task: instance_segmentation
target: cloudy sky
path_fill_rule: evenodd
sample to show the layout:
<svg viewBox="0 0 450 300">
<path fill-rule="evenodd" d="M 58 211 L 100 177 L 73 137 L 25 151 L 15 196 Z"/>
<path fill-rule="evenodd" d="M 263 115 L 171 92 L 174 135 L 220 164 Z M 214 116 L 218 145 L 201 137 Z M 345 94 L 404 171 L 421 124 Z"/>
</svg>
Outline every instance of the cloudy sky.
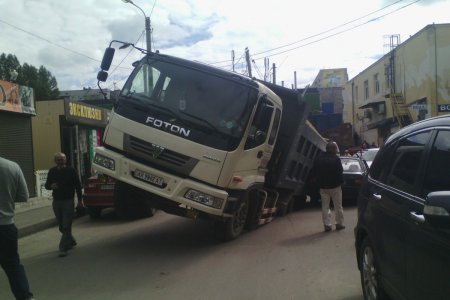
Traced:
<svg viewBox="0 0 450 300">
<path fill-rule="evenodd" d="M 234 70 L 240 73 L 245 72 L 244 55 L 247 46 L 253 62 L 253 76 L 263 79 L 265 71 L 264 61 L 268 59 L 270 68 L 275 63 L 277 83 L 291 87 L 294 83 L 294 72 L 297 72 L 297 86 L 301 88 L 312 83 L 320 69 L 337 68 L 346 68 L 351 79 L 387 52 L 388 36 L 399 35 L 401 43 L 429 24 L 450 23 L 450 1 L 442 0 L 308 0 L 285 0 L 267 1 L 245 0 L 133 0 L 151 20 L 152 30 L 152 49 L 167 54 L 211 64 L 232 71 L 232 51 L 234 50 Z M 59 90 L 80 89 L 86 87 L 97 88 L 96 76 L 105 49 L 113 39 L 135 43 L 139 47 L 145 48 L 145 20 L 142 11 L 132 5 L 118 0 L 0 0 L 0 53 L 15 54 L 21 63 L 28 63 L 38 67 L 43 65 L 57 78 Z M 125 49 L 116 51 L 109 79 L 103 86 L 110 89 L 121 88 L 132 68 L 131 63 L 142 57 L 139 52 Z"/>
</svg>

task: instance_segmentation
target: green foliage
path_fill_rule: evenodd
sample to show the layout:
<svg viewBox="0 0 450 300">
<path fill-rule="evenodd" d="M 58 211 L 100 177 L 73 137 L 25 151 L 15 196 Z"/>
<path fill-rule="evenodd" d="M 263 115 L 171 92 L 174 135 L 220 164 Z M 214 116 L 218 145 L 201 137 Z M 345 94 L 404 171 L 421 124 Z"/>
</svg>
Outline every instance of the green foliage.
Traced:
<svg viewBox="0 0 450 300">
<path fill-rule="evenodd" d="M 43 100 L 55 99 L 59 97 L 59 91 L 56 79 L 44 66 L 40 66 L 39 69 L 26 63 L 25 62 L 22 66 L 15 55 L 2 53 L 0 56 L 0 79 L 9 81 L 13 81 L 21 85 L 32 87 L 34 90 L 36 101 Z M 11 70 L 17 71 L 18 75 L 15 81 L 11 79 Z"/>
</svg>

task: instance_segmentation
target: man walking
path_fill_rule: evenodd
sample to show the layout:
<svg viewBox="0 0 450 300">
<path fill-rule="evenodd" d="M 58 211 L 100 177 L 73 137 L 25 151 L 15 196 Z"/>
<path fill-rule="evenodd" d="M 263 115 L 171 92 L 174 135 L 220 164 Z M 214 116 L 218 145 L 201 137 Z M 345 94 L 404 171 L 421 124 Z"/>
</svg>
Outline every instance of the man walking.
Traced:
<svg viewBox="0 0 450 300">
<path fill-rule="evenodd" d="M 17 300 L 32 300 L 33 295 L 30 291 L 28 280 L 23 266 L 20 262 L 20 258 L 18 252 L 18 230 L 14 223 L 15 202 L 27 202 L 29 195 L 25 179 L 23 173 L 18 164 L 9 160 L 0 157 L 0 248 L 0 264 L 8 278 L 11 290 Z"/>
<path fill-rule="evenodd" d="M 54 154 L 54 159 L 56 166 L 50 169 L 46 180 L 45 187 L 48 190 L 52 190 L 53 200 L 53 209 L 59 226 L 59 230 L 62 234 L 59 246 L 59 256 L 62 257 L 67 256 L 67 251 L 73 248 L 77 244 L 72 234 L 72 222 L 75 208 L 74 199 L 75 191 L 76 191 L 78 202 L 82 202 L 82 195 L 81 184 L 76 170 L 72 167 L 66 165 L 66 154 L 59 152 Z"/>
<path fill-rule="evenodd" d="M 329 232 L 332 228 L 331 220 L 330 199 L 333 203 L 335 212 L 336 230 L 341 230 L 345 228 L 342 202 L 342 191 L 341 186 L 343 182 L 343 169 L 340 158 L 337 156 L 338 152 L 338 148 L 336 142 L 328 142 L 326 146 L 326 152 L 319 157 L 315 164 L 316 179 L 320 188 L 320 194 L 322 202 L 322 218 L 325 232 Z"/>
</svg>

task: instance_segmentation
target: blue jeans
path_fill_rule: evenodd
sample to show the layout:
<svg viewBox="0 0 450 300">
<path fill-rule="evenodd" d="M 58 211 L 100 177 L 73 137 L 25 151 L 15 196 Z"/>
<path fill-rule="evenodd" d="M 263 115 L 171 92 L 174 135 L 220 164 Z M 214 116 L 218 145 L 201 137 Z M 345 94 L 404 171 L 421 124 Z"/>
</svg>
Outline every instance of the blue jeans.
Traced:
<svg viewBox="0 0 450 300">
<path fill-rule="evenodd" d="M 52 204 L 55 216 L 57 220 L 59 226 L 59 230 L 62 234 L 59 245 L 59 251 L 66 251 L 73 247 L 76 243 L 74 238 L 72 235 L 72 222 L 74 215 L 74 203 L 73 199 L 71 200 L 54 200 Z"/>
<path fill-rule="evenodd" d="M 18 232 L 16 227 L 13 223 L 8 225 L 0 225 L 0 264 L 8 278 L 11 290 L 17 300 L 29 299 L 33 296 L 29 289 L 29 285 L 23 264 L 21 266 L 18 250 Z"/>
</svg>

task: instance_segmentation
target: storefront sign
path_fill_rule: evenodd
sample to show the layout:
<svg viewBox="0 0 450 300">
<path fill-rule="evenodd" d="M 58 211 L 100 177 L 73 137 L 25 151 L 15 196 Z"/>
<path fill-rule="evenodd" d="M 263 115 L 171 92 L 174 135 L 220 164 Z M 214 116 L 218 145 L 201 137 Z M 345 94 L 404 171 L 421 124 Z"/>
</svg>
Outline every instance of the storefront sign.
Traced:
<svg viewBox="0 0 450 300">
<path fill-rule="evenodd" d="M 34 93 L 32 88 L 18 85 L 18 84 L 6 81 L 0 80 L 0 110 L 2 110 L 14 112 L 27 114 L 36 115 L 34 99 Z"/>
<path fill-rule="evenodd" d="M 438 104 L 438 112 L 450 112 L 450 104 Z"/>
<path fill-rule="evenodd" d="M 65 116 L 67 121 L 81 124 L 92 125 L 98 127 L 105 127 L 107 122 L 107 111 L 106 109 L 90 105 L 75 101 L 65 101 Z"/>
</svg>

